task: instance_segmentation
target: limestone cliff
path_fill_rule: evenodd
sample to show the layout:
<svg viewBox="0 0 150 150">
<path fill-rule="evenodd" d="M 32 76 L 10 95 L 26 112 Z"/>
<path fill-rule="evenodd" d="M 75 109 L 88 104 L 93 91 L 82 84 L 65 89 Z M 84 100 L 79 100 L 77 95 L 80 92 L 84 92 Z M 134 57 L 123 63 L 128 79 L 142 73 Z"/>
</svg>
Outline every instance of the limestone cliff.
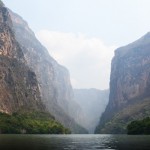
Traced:
<svg viewBox="0 0 150 150">
<path fill-rule="evenodd" d="M 35 73 L 29 69 L 26 65 L 23 53 L 21 48 L 17 41 L 16 42 L 15 36 L 13 32 L 11 19 L 8 10 L 7 10 L 2 2 L 0 2 L 0 112 L 8 113 L 10 114 L 17 111 L 24 110 L 31 110 L 29 109 L 42 111 L 45 109 L 43 103 L 42 105 L 41 99 L 38 82 L 37 81 Z"/>
<path fill-rule="evenodd" d="M 18 15 L 9 10 L 13 23 L 16 38 L 19 43 L 22 47 L 24 56 L 27 63 L 35 73 L 37 76 L 38 82 L 40 86 L 40 89 L 42 100 L 46 106 L 46 107 L 51 114 L 59 121 L 64 125 L 69 128 L 71 128 L 72 132 L 77 133 L 81 132 L 82 134 L 82 130 L 85 134 L 85 129 L 78 127 L 80 126 L 74 122 L 78 120 L 78 111 L 79 107 L 78 106 L 73 100 L 73 91 L 70 82 L 70 78 L 67 69 L 57 63 L 49 54 L 47 50 L 36 38 L 34 34 L 30 28 L 29 28 L 27 23 Z"/>
<path fill-rule="evenodd" d="M 147 33 L 147 34 L 138 40 L 126 46 L 120 48 L 115 51 L 115 56 L 112 61 L 111 73 L 110 84 L 110 92 L 109 103 L 102 117 L 101 118 L 100 124 L 97 128 L 96 132 L 99 133 L 125 133 L 126 131 L 126 125 L 131 121 L 135 119 L 142 119 L 142 118 L 150 115 L 150 33 Z"/>
</svg>

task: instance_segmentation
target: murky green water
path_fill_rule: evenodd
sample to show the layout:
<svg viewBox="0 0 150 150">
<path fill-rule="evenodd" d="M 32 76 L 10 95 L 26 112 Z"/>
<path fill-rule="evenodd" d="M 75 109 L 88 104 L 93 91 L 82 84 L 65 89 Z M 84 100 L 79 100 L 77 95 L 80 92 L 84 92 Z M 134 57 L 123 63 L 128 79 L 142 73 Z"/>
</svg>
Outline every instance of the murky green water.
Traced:
<svg viewBox="0 0 150 150">
<path fill-rule="evenodd" d="M 138 136 L 118 135 L 0 135 L 0 150 L 150 150 L 150 136 Z"/>
</svg>

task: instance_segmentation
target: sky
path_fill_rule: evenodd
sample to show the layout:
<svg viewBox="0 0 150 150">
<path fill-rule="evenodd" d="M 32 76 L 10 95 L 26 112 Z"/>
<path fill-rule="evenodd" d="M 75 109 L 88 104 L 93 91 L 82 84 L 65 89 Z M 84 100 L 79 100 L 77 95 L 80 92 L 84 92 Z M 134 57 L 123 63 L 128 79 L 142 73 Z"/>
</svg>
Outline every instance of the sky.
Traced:
<svg viewBox="0 0 150 150">
<path fill-rule="evenodd" d="M 23 17 L 28 23 L 30 27 L 35 33 L 37 37 L 48 50 L 51 56 L 57 60 L 61 64 L 65 66 L 69 70 L 70 74 L 71 81 L 74 88 L 92 88 L 105 89 L 109 88 L 109 84 L 111 65 L 111 60 L 114 55 L 114 50 L 119 47 L 126 45 L 136 40 L 145 34 L 150 31 L 150 10 L 149 8 L 150 4 L 150 0 L 3 0 L 6 6 Z"/>
</svg>

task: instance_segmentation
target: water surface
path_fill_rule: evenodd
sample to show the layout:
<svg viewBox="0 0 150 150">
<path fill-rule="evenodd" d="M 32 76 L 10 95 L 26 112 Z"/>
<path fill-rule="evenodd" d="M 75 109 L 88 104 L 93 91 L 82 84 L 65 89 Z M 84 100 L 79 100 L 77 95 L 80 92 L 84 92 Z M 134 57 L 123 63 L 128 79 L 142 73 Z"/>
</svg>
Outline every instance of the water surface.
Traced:
<svg viewBox="0 0 150 150">
<path fill-rule="evenodd" d="M 0 135 L 0 150 L 150 150 L 150 136 L 139 136 L 119 135 Z"/>
</svg>

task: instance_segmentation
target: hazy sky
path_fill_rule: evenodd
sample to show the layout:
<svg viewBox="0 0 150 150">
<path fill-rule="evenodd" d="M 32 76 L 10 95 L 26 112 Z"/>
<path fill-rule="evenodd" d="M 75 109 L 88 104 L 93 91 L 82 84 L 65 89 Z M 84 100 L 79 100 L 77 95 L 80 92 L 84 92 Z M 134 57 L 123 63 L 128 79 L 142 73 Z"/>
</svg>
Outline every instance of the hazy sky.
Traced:
<svg viewBox="0 0 150 150">
<path fill-rule="evenodd" d="M 109 83 L 110 65 L 111 60 L 113 56 L 113 52 L 117 47 L 125 45 L 137 39 L 142 36 L 146 33 L 150 31 L 150 0 L 3 0 L 7 7 L 11 8 L 15 12 L 22 16 L 28 23 L 38 38 L 48 49 L 51 55 L 61 64 L 65 66 L 69 69 L 72 83 L 74 88 L 95 88 L 104 89 L 108 88 Z"/>
</svg>

